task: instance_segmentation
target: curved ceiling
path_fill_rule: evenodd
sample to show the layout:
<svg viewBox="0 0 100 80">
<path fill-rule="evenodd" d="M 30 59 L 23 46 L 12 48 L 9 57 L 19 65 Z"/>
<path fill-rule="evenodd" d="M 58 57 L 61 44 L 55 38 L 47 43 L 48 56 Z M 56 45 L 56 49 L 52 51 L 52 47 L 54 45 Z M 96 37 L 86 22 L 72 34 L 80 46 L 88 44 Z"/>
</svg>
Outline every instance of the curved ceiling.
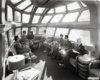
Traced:
<svg viewBox="0 0 100 80">
<path fill-rule="evenodd" d="M 21 13 L 22 15 L 22 22 L 28 23 L 32 23 L 36 24 L 36 23 L 38 24 L 43 23 L 47 22 L 45 23 L 51 23 L 56 21 L 55 20 L 57 21 L 56 22 L 66 22 L 66 19 L 71 17 L 67 17 L 69 16 L 72 16 L 77 13 L 77 14 L 74 20 L 70 19 L 70 21 L 78 21 L 78 18 L 79 20 L 81 14 L 82 14 L 84 10 L 88 10 L 87 6 L 82 2 L 79 1 L 75 3 L 75 1 L 69 1 L 61 0 L 63 1 L 57 0 L 7 0 L 7 5 L 9 5 L 16 13 L 16 11 Z M 26 21 L 27 19 L 25 21 L 26 16 L 28 19 L 28 21 Z M 59 21 L 58 18 L 57 20 L 55 19 L 57 18 L 59 17 Z M 72 13 L 74 14 L 69 14 Z"/>
</svg>

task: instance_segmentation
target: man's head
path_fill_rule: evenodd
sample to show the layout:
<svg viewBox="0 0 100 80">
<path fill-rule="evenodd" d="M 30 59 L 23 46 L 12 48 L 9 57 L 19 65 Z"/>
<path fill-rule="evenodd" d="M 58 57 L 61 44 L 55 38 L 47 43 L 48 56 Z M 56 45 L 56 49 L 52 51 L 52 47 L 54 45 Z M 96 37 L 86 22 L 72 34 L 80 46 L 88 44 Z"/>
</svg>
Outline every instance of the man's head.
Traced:
<svg viewBox="0 0 100 80">
<path fill-rule="evenodd" d="M 19 37 L 17 36 L 15 36 L 14 39 L 15 41 L 19 41 Z"/>
<path fill-rule="evenodd" d="M 68 39 L 68 35 L 65 35 L 65 39 Z"/>
<path fill-rule="evenodd" d="M 60 38 L 63 38 L 63 34 L 60 34 Z"/>
<path fill-rule="evenodd" d="M 29 32 L 32 34 L 33 34 L 33 31 Z"/>
<path fill-rule="evenodd" d="M 45 33 L 46 33 L 46 30 L 42 31 Z"/>
<path fill-rule="evenodd" d="M 26 31 L 24 29 L 23 34 L 26 34 Z"/>
<path fill-rule="evenodd" d="M 80 38 L 78 38 L 77 41 L 78 44 L 81 44 L 82 43 L 82 39 Z"/>
</svg>

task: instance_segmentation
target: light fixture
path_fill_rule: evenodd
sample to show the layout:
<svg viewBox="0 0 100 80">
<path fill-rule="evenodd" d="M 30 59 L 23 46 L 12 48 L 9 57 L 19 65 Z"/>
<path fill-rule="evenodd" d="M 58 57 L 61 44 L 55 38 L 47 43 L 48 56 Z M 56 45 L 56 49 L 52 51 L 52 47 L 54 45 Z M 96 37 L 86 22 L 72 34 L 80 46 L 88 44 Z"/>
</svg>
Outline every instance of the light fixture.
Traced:
<svg viewBox="0 0 100 80">
<path fill-rule="evenodd" d="M 85 48 L 88 52 L 89 57 L 93 57 L 91 55 L 94 50 L 95 52 L 95 46 L 92 44 L 85 44 Z"/>
</svg>

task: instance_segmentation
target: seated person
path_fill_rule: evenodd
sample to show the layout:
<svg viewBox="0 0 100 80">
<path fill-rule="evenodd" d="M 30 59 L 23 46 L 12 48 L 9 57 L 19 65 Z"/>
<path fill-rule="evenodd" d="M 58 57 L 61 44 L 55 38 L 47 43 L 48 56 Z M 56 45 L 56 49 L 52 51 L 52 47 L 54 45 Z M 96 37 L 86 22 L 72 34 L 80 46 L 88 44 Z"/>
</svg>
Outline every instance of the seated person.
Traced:
<svg viewBox="0 0 100 80">
<path fill-rule="evenodd" d="M 64 41 L 63 36 L 64 35 L 60 34 L 60 38 L 58 40 L 56 46 L 55 44 L 55 48 L 50 47 L 52 48 L 50 49 L 54 49 L 52 51 L 53 53 L 54 51 L 53 56 L 52 58 L 56 58 L 58 60 L 60 58 L 60 54 L 57 52 L 60 50 L 61 46 L 63 46 Z"/>
<path fill-rule="evenodd" d="M 23 31 L 22 34 L 20 41 L 21 44 L 28 45 L 29 47 L 29 43 L 27 38 L 26 31 Z"/>
<path fill-rule="evenodd" d="M 19 37 L 17 36 L 16 35 L 14 39 L 15 41 L 15 45 L 14 46 L 17 52 L 17 54 L 23 54 L 28 57 L 30 56 L 30 57 L 34 55 L 34 53 L 32 53 L 30 48 L 28 48 L 30 47 L 26 45 L 22 45 L 19 41 Z M 35 55 L 35 57 L 36 57 L 36 56 Z"/>
<path fill-rule="evenodd" d="M 83 45 L 82 44 L 82 39 L 81 38 L 77 39 L 77 44 L 75 48 L 76 49 L 70 49 L 66 51 L 65 50 L 66 54 L 63 59 L 61 63 L 59 65 L 64 67 L 65 69 L 69 64 L 69 60 L 72 56 L 72 58 L 76 58 L 76 56 L 80 54 L 81 55 L 85 54 L 85 50 L 86 51 Z"/>
<path fill-rule="evenodd" d="M 34 45 L 34 35 L 32 31 L 27 35 L 27 37 L 29 41 L 29 45 L 32 46 Z"/>
</svg>

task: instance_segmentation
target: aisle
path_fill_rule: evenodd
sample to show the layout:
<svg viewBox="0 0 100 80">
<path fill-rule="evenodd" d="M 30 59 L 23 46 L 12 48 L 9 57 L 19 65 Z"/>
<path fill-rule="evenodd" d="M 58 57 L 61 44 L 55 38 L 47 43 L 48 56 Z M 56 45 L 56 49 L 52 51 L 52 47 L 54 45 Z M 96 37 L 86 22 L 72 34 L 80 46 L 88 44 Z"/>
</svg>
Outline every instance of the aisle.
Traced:
<svg viewBox="0 0 100 80">
<path fill-rule="evenodd" d="M 33 51 L 37 56 L 38 58 L 34 61 L 36 65 L 34 67 L 40 71 L 39 79 L 37 80 L 85 80 L 81 78 L 76 74 L 76 72 L 68 68 L 69 69 L 62 69 L 58 64 L 56 61 L 56 60 L 53 59 L 49 56 L 47 56 L 47 52 L 45 53 L 42 51 L 44 50 L 43 47 L 41 49 Z"/>
</svg>

